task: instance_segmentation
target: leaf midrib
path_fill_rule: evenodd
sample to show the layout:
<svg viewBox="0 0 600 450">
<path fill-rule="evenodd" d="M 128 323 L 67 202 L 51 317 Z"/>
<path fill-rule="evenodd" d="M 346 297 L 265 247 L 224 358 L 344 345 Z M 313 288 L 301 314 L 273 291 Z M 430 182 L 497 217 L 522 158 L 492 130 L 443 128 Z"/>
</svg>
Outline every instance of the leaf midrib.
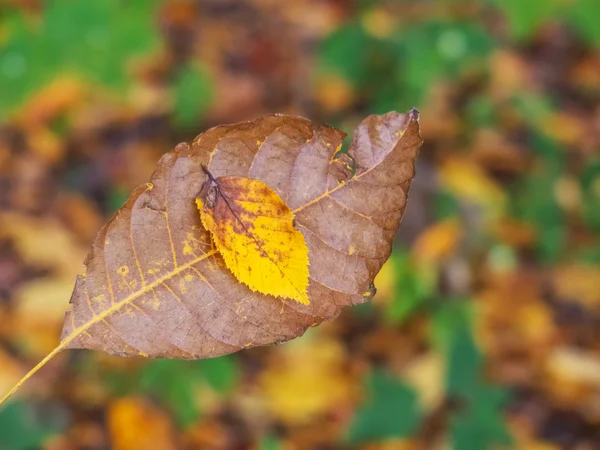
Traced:
<svg viewBox="0 0 600 450">
<path fill-rule="evenodd" d="M 144 286 L 139 290 L 107 308 L 99 313 L 94 313 L 94 317 L 82 325 L 72 330 L 70 334 L 62 340 L 61 347 L 65 348 L 74 340 L 83 333 L 87 331 L 90 327 L 104 320 L 113 313 L 117 311 L 124 306 L 132 302 L 139 297 L 151 291 L 176 275 L 192 267 L 197 263 L 207 258 L 216 254 L 217 250 L 212 250 L 174 269 L 163 276 Z"/>
</svg>

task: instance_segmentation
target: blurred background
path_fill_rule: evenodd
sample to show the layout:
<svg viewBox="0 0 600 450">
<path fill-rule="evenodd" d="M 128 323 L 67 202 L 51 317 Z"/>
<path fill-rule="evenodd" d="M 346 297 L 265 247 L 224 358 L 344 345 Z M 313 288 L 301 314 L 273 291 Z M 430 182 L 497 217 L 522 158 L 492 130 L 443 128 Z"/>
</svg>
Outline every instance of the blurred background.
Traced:
<svg viewBox="0 0 600 450">
<path fill-rule="evenodd" d="M 372 303 L 346 310 L 341 316 L 284 345 L 248 350 L 224 357 L 196 362 L 126 359 L 90 352 L 66 352 L 37 374 L 0 413 L 0 450 L 142 449 L 371 450 L 600 449 L 600 1 L 596 0 L 93 0 L 0 0 L 0 394 L 6 391 L 57 344 L 74 281 L 94 235 L 134 188 L 148 179 L 160 155 L 211 126 L 245 120 L 276 111 L 297 114 L 350 131 L 368 114 L 419 108 L 424 143 L 407 210 L 392 255 L 375 282 L 378 292 Z"/>
</svg>

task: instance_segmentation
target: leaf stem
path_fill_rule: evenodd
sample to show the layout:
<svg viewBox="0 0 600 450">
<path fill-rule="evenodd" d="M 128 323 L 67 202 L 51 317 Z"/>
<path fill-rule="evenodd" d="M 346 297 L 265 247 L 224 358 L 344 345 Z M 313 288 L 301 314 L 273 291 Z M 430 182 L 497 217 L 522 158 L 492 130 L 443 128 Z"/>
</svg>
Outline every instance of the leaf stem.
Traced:
<svg viewBox="0 0 600 450">
<path fill-rule="evenodd" d="M 43 367 L 61 351 L 66 347 L 64 340 L 55 348 L 42 360 L 22 378 L 20 380 L 9 392 L 0 399 L 0 406 L 4 404 L 20 387 Z"/>
</svg>

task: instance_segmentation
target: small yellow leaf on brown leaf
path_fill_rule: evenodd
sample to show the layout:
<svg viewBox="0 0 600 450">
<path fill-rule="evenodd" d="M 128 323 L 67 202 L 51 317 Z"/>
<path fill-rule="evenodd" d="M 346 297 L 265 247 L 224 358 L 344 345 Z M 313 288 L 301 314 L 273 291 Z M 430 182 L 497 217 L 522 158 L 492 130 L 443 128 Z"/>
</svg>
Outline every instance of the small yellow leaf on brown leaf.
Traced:
<svg viewBox="0 0 600 450">
<path fill-rule="evenodd" d="M 260 181 L 242 177 L 222 177 L 215 179 L 207 172 L 209 177 L 196 201 L 198 206 L 204 227 L 210 232 L 214 242 L 228 267 L 238 280 L 247 285 L 251 290 L 278 297 L 289 298 L 304 304 L 309 304 L 307 290 L 309 278 L 308 260 L 308 250 L 302 233 L 294 229 L 294 215 L 278 194 Z"/>
</svg>

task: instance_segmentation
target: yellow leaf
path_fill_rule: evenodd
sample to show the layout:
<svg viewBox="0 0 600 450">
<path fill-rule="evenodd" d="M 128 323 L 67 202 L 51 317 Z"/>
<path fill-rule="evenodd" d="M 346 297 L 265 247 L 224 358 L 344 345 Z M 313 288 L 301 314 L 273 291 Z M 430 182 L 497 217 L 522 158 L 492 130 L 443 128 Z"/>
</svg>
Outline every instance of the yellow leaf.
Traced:
<svg viewBox="0 0 600 450">
<path fill-rule="evenodd" d="M 259 379 L 259 398 L 274 416 L 289 424 L 304 424 L 323 414 L 338 408 L 344 409 L 344 405 L 352 396 L 352 383 L 349 374 L 345 372 L 343 363 L 346 356 L 343 348 L 337 341 L 319 334 L 311 334 L 304 340 L 291 342 L 290 345 L 278 347 Z"/>
<path fill-rule="evenodd" d="M 294 228 L 294 215 L 277 193 L 260 181 L 242 177 L 220 177 L 216 179 L 207 172 L 209 177 L 196 201 L 204 227 L 211 233 L 216 248 L 222 255 L 226 265 L 236 278 L 254 291 L 279 297 L 289 298 L 304 304 L 309 304 L 307 292 L 309 272 L 308 249 L 302 234 Z"/>
<path fill-rule="evenodd" d="M 437 263 L 452 255 L 459 243 L 462 236 L 462 231 L 459 223 L 455 220 L 450 219 L 433 225 L 426 229 L 418 238 L 413 246 L 412 252 L 415 258 L 419 262 L 426 262 Z"/>
<path fill-rule="evenodd" d="M 113 401 L 108 410 L 108 427 L 111 440 L 112 448 L 116 450 L 130 450 L 161 449 L 168 450 L 176 448 L 173 427 L 166 413 L 152 405 L 144 399 L 135 397 L 128 397 Z"/>
<path fill-rule="evenodd" d="M 480 165 L 473 161 L 453 157 L 444 161 L 439 169 L 440 179 L 443 186 L 454 195 L 465 201 L 480 206 L 485 217 L 494 219 L 502 215 L 506 208 L 507 202 L 506 194 L 500 187 L 488 174 Z"/>
</svg>

